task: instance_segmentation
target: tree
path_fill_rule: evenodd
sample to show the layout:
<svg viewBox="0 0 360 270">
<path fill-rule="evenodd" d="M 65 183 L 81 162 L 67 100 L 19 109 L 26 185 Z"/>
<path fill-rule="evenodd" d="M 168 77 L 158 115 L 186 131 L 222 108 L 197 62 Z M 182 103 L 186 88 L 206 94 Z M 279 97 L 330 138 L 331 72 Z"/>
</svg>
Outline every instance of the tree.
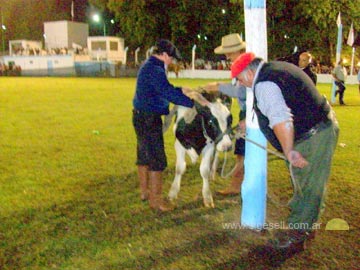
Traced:
<svg viewBox="0 0 360 270">
<path fill-rule="evenodd" d="M 221 37 L 229 33 L 244 33 L 244 0 L 99 0 L 74 0 L 75 6 L 75 20 L 91 23 L 90 15 L 84 7 L 89 4 L 103 13 L 103 19 L 109 21 L 115 15 L 117 26 L 117 35 L 124 38 L 131 52 L 140 46 L 142 54 L 153 45 L 157 38 L 167 38 L 176 44 L 187 61 L 191 56 L 191 49 L 195 43 L 197 47 L 197 56 L 206 59 L 219 59 L 219 56 L 213 54 L 213 49 L 220 44 Z M 269 51 L 269 60 L 290 54 L 296 45 L 299 49 L 308 49 L 322 62 L 330 64 L 335 57 L 336 37 L 337 33 L 336 20 L 339 10 L 342 15 L 344 41 L 352 21 L 355 29 L 360 30 L 360 6 L 358 1 L 350 0 L 344 0 L 340 1 L 330 0 L 315 1 L 311 0 L 267 0 L 268 45 Z M 12 39 L 22 39 L 43 40 L 43 25 L 44 21 L 65 20 L 71 20 L 70 6 L 72 0 L 48 0 L 44 1 L 32 0 L 0 0 L 0 7 L 3 17 L 3 22 L 7 29 L 0 33 L 5 35 L 6 42 Z M 343 45 L 343 53 L 351 55 L 351 48 Z"/>
<path fill-rule="evenodd" d="M 111 0 L 107 1 L 99 0 L 90 0 L 90 3 L 101 9 L 107 8 L 114 13 L 119 24 L 120 32 L 128 46 L 133 49 L 140 47 L 144 49 L 150 48 L 154 43 L 157 38 L 166 38 L 172 41 L 178 46 L 180 50 L 187 53 L 183 53 L 184 57 L 189 60 L 192 46 L 196 43 L 198 48 L 197 52 L 199 57 L 206 58 L 210 58 L 214 57 L 213 50 L 219 43 L 222 36 L 229 33 L 230 29 L 235 32 L 243 32 L 243 24 L 239 23 L 240 11 L 241 5 L 233 4 L 228 1 L 210 0 L 200 0 L 196 1 L 186 0 L 171 1 L 147 0 Z"/>
<path fill-rule="evenodd" d="M 352 20 L 355 25 L 359 22 L 360 16 L 360 6 L 358 1 L 348 0 L 337 1 L 329 0 L 317 1 L 305 0 L 301 0 L 295 8 L 295 14 L 297 14 L 297 18 L 307 19 L 309 27 L 305 28 L 307 33 L 306 37 L 303 41 L 304 44 L 311 42 L 314 53 L 320 56 L 320 60 L 328 64 L 332 63 L 335 56 L 337 29 L 336 21 L 339 11 L 341 14 L 343 27 L 343 36 L 345 41 L 347 31 L 344 30 L 349 28 Z M 345 46 L 344 50 L 349 50 Z M 303 30 L 300 35 L 304 32 Z"/>
</svg>

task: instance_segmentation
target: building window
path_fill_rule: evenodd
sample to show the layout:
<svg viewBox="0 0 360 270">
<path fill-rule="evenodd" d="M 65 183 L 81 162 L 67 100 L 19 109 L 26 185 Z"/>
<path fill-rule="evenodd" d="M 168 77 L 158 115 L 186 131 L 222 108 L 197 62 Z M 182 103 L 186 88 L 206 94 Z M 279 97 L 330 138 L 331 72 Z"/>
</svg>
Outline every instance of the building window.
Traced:
<svg viewBox="0 0 360 270">
<path fill-rule="evenodd" d="M 113 51 L 118 51 L 118 42 L 111 41 L 110 44 L 110 50 Z"/>
<path fill-rule="evenodd" d="M 92 41 L 91 43 L 91 47 L 93 51 L 96 50 L 104 50 L 105 52 L 106 48 L 106 41 Z"/>
</svg>

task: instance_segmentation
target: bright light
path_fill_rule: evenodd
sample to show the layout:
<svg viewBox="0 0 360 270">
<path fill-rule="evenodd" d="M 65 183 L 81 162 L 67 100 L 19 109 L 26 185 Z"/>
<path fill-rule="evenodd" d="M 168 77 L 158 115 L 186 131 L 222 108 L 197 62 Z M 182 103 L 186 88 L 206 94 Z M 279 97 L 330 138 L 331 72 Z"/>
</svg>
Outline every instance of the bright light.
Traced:
<svg viewBox="0 0 360 270">
<path fill-rule="evenodd" d="M 360 67 L 360 62 L 358 62 L 357 65 L 358 66 Z"/>
<path fill-rule="evenodd" d="M 5 30 L 6 30 L 6 26 L 4 25 L 2 25 L 2 29 Z"/>
<path fill-rule="evenodd" d="M 343 61 L 344 64 L 348 63 L 348 59 L 344 58 Z"/>
<path fill-rule="evenodd" d="M 199 40 L 201 37 L 201 35 L 199 34 L 197 36 Z"/>
<path fill-rule="evenodd" d="M 226 12 L 226 10 L 224 9 L 222 9 L 222 14 L 225 14 Z"/>
<path fill-rule="evenodd" d="M 286 33 L 284 36 L 285 39 L 288 39 L 289 37 Z"/>
<path fill-rule="evenodd" d="M 98 22 L 100 22 L 100 18 L 99 14 L 94 14 L 92 17 L 93 21 Z"/>
<path fill-rule="evenodd" d="M 208 39 L 207 36 L 204 36 L 204 39 L 207 40 Z"/>
<path fill-rule="evenodd" d="M 110 22 L 113 24 L 115 24 L 115 20 L 113 19 L 112 18 Z"/>
</svg>

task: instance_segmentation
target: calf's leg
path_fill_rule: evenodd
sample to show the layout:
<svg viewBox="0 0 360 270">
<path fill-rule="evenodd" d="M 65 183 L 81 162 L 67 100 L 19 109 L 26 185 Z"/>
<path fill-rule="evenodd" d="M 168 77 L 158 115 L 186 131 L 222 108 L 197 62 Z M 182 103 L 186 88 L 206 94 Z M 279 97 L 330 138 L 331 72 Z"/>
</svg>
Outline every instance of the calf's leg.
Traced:
<svg viewBox="0 0 360 270">
<path fill-rule="evenodd" d="M 181 179 L 186 169 L 186 164 L 185 159 L 186 149 L 182 146 L 178 140 L 175 141 L 176 159 L 176 165 L 175 176 L 171 187 L 168 196 L 171 201 L 172 201 L 176 200 L 179 192 L 180 191 Z"/>
<path fill-rule="evenodd" d="M 216 172 L 218 166 L 219 160 L 219 153 L 216 151 L 214 159 L 212 163 L 210 174 L 210 180 L 214 181 L 215 180 Z"/>
<path fill-rule="evenodd" d="M 214 147 L 211 143 L 204 148 L 204 149 L 202 153 L 202 158 L 200 166 L 200 173 L 203 179 L 203 186 L 202 191 L 203 199 L 205 207 L 214 208 L 214 204 L 213 199 L 211 192 L 209 183 L 210 169 L 212 159 L 214 151 Z"/>
</svg>

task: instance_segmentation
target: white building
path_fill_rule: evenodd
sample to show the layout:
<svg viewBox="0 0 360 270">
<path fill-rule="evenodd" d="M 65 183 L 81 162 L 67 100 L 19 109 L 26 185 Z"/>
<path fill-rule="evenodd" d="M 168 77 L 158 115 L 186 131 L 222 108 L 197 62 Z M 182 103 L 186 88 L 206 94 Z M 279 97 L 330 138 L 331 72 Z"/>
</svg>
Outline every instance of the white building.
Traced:
<svg viewBox="0 0 360 270">
<path fill-rule="evenodd" d="M 115 62 L 124 62 L 125 57 L 124 44 L 124 39 L 116 37 L 108 36 L 97 36 L 95 37 L 89 37 L 87 46 L 89 55 L 92 60 L 105 60 Z"/>
<path fill-rule="evenodd" d="M 21 68 L 22 74 L 37 75 L 35 74 L 50 75 L 76 75 L 78 72 L 84 75 L 91 74 L 103 74 L 106 70 L 111 76 L 115 76 L 115 67 L 118 67 L 119 62 L 125 63 L 126 59 L 126 51 L 124 48 L 124 39 L 111 36 L 103 36 L 89 37 L 89 24 L 69 21 L 44 22 L 44 33 L 45 47 L 43 50 L 41 41 L 15 40 L 9 42 L 10 51 L 10 55 L 0 57 L 0 62 L 12 67 L 16 66 Z"/>
<path fill-rule="evenodd" d="M 53 21 L 51 22 L 44 22 L 44 28 L 45 48 L 47 50 L 63 48 L 69 48 L 69 49 L 73 48 L 73 43 L 84 48 L 87 46 L 87 40 L 89 33 L 89 28 L 88 24 L 84 23 L 69 21 Z"/>
</svg>

